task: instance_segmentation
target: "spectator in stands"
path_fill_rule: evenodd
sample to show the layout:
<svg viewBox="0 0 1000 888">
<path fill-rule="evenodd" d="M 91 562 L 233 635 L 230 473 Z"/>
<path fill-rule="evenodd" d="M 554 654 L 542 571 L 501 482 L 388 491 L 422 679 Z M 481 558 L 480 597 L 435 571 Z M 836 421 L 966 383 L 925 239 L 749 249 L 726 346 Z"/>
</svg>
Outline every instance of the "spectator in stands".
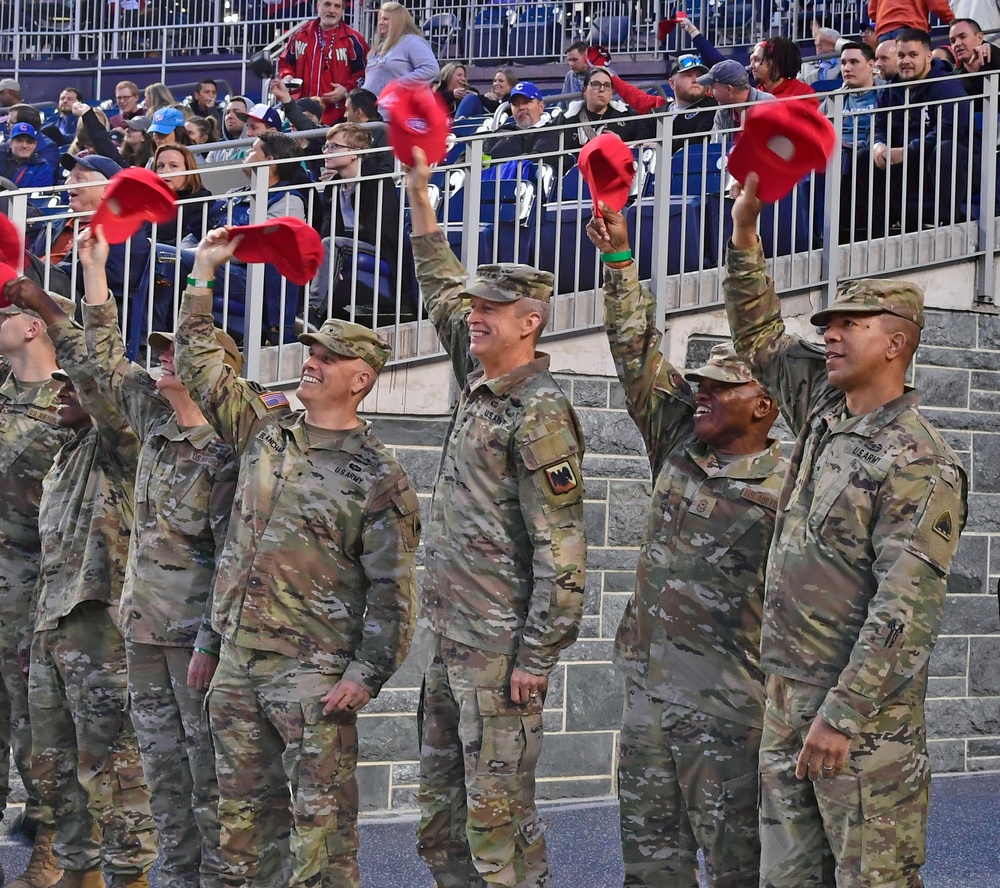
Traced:
<svg viewBox="0 0 1000 888">
<path fill-rule="evenodd" d="M 222 127 L 222 109 L 217 105 L 218 90 L 216 81 L 209 79 L 201 79 L 190 97 L 186 99 L 184 103 L 191 111 L 192 116 L 213 119 Z"/>
<path fill-rule="evenodd" d="M 869 22 L 865 22 L 862 26 L 860 32 L 860 42 L 866 44 L 874 51 L 877 47 L 878 41 L 874 26 Z"/>
<path fill-rule="evenodd" d="M 691 41 L 696 52 L 707 67 L 709 68 L 726 58 L 716 48 L 703 34 L 691 18 L 686 16 L 680 23 Z"/>
<path fill-rule="evenodd" d="M 537 142 L 550 118 L 545 109 L 545 104 L 540 91 L 535 84 L 529 81 L 523 81 L 516 84 L 510 95 L 511 115 L 497 131 L 497 136 L 485 142 L 483 149 L 484 154 L 494 159 L 509 158 L 535 153 Z M 517 136 L 505 136 L 506 133 L 517 133 Z"/>
<path fill-rule="evenodd" d="M 270 89 L 271 93 L 281 105 L 285 118 L 291 125 L 293 130 L 302 132 L 318 129 L 323 107 L 315 100 L 308 98 L 293 100 L 286 84 L 280 80 L 273 80 Z M 301 137 L 297 140 L 309 160 L 304 163 L 314 181 L 318 179 L 323 169 L 322 155 L 325 142 L 325 134 L 306 139 Z"/>
<path fill-rule="evenodd" d="M 147 131 L 157 146 L 168 144 L 191 145 L 191 139 L 185 126 L 186 121 L 183 114 L 177 107 L 162 108 L 154 113 Z"/>
<path fill-rule="evenodd" d="M 876 108 L 877 92 L 874 88 L 874 76 L 875 54 L 871 47 L 861 42 L 851 42 L 844 45 L 840 54 L 841 75 L 844 85 L 844 115 L 842 127 L 842 173 L 848 176 L 853 165 L 855 154 L 869 148 L 873 115 L 864 112 Z M 832 114 L 833 98 L 827 98 L 823 105 L 823 113 Z"/>
<path fill-rule="evenodd" d="M 552 122 L 538 138 L 534 148 L 535 152 L 550 156 L 549 162 L 558 170 L 561 178 L 563 171 L 574 165 L 576 156 L 585 144 L 603 132 L 615 133 L 625 142 L 633 142 L 641 137 L 642 129 L 634 114 L 622 103 L 611 101 L 614 90 L 611 73 L 602 67 L 590 68 L 584 78 L 583 99 L 572 101 L 563 116 Z M 561 128 L 570 124 L 578 124 L 569 130 Z"/>
<path fill-rule="evenodd" d="M 434 89 L 443 99 L 452 117 L 456 117 L 459 104 L 467 97 L 476 94 L 476 90 L 468 84 L 466 65 L 452 62 L 443 66 Z"/>
<path fill-rule="evenodd" d="M 360 155 L 355 152 L 371 147 L 369 132 L 359 125 L 345 122 L 334 126 L 327 134 L 324 150 L 325 171 L 323 178 L 337 187 L 324 190 L 322 232 L 326 251 L 324 263 L 310 287 L 309 309 L 310 321 L 318 327 L 328 316 L 348 319 L 351 291 L 349 268 L 342 270 L 340 279 L 332 284 L 333 314 L 329 314 L 330 298 L 330 268 L 334 263 L 332 238 L 357 236 L 358 241 L 371 247 L 377 258 L 387 263 L 387 274 L 395 290 L 395 273 L 398 238 L 400 195 L 390 178 L 375 178 L 380 173 L 371 154 Z M 373 295 L 370 286 L 363 293 L 360 280 L 355 303 L 371 306 Z"/>
<path fill-rule="evenodd" d="M 977 21 L 967 18 L 953 20 L 949 29 L 949 41 L 958 65 L 955 73 L 975 75 L 964 78 L 960 81 L 968 94 L 976 97 L 975 106 L 976 111 L 982 110 L 986 76 L 991 72 L 1000 71 L 1000 60 L 985 40 L 982 29 Z"/>
<path fill-rule="evenodd" d="M 958 64 L 955 54 L 950 45 L 942 44 L 932 49 L 932 56 L 943 63 L 948 73 L 954 74 Z"/>
<path fill-rule="evenodd" d="M 25 103 L 21 103 L 8 108 L 8 123 L 10 127 L 18 123 L 27 123 L 35 129 L 37 141 L 36 152 L 42 157 L 58 172 L 61 154 L 59 146 L 42 132 L 42 121 L 40 112 L 33 106 Z"/>
<path fill-rule="evenodd" d="M 377 150 L 373 155 L 379 172 L 389 172 L 394 168 L 393 156 L 389 148 L 383 119 L 377 108 L 376 96 L 367 89 L 359 88 L 349 94 L 346 105 L 346 118 L 348 122 L 362 124 L 373 123 L 377 126 L 365 127 L 371 137 L 371 147 Z"/>
<path fill-rule="evenodd" d="M 76 141 L 85 151 L 90 151 L 110 159 L 122 166 L 127 165 L 118 145 L 112 139 L 108 124 L 108 119 L 99 109 L 95 109 L 84 102 L 76 102 L 72 107 L 72 113 L 78 120 L 78 135 Z"/>
<path fill-rule="evenodd" d="M 875 74 L 877 83 L 887 83 L 896 81 L 898 70 L 898 62 L 895 39 L 891 38 L 878 43 L 875 54 Z"/>
<path fill-rule="evenodd" d="M 125 122 L 125 134 L 121 152 L 122 157 L 128 166 L 146 167 L 152 159 L 156 148 L 155 144 L 147 132 L 151 119 L 140 115 Z"/>
<path fill-rule="evenodd" d="M 928 32 L 906 28 L 897 38 L 899 84 L 879 92 L 870 151 L 858 153 L 853 176 L 842 176 L 842 217 L 848 225 L 853 218 L 856 233 L 864 228 L 864 212 L 850 212 L 856 196 L 860 203 L 867 197 L 871 181 L 871 234 L 881 237 L 886 227 L 885 207 L 888 190 L 889 225 L 901 224 L 907 230 L 913 230 L 919 222 L 950 223 L 952 192 L 957 181 L 964 189 L 969 161 L 969 100 L 960 83 L 948 75 L 940 61 L 933 58 Z M 934 204 L 940 207 L 940 218 L 934 219 Z"/>
<path fill-rule="evenodd" d="M 219 124 L 215 117 L 203 117 L 195 116 L 186 121 L 184 125 L 190 139 L 190 144 L 197 145 L 219 142 L 222 138 Z M 205 155 L 199 155 L 199 162 L 205 163 Z"/>
<path fill-rule="evenodd" d="M 6 137 L 10 123 L 8 119 L 9 109 L 22 102 L 22 92 L 19 82 L 12 78 L 0 79 L 0 132 Z"/>
<path fill-rule="evenodd" d="M 839 88 L 843 84 L 840 80 L 838 49 L 841 38 L 840 34 L 837 30 L 827 27 L 819 27 L 814 36 L 814 44 L 816 55 L 820 57 L 817 61 L 804 64 L 799 77 L 805 82 L 812 85 L 816 91 L 828 91 Z"/>
<path fill-rule="evenodd" d="M 758 87 L 762 90 L 778 98 L 803 95 L 815 97 L 815 90 L 802 80 L 797 79 L 802 65 L 801 51 L 796 43 L 787 37 L 777 36 L 763 41 L 756 46 L 750 60 L 750 68 Z"/>
<path fill-rule="evenodd" d="M 673 95 L 672 101 L 658 94 L 650 94 L 624 81 L 616 75 L 611 76 L 615 91 L 637 114 L 644 115 L 658 109 L 686 112 L 674 116 L 672 151 L 680 150 L 691 135 L 711 132 L 718 103 L 698 81 L 699 76 L 707 73 L 709 69 L 698 55 L 686 54 L 678 57 L 673 63 L 668 81 Z M 639 121 L 640 138 L 650 140 L 656 137 L 656 123 L 651 119 Z"/>
<path fill-rule="evenodd" d="M 276 109 L 263 103 L 254 104 L 246 113 L 237 111 L 235 115 L 245 123 L 245 135 L 249 138 L 258 138 L 266 132 L 277 132 L 281 130 L 282 124 L 281 117 Z"/>
<path fill-rule="evenodd" d="M 303 81 L 301 88 L 291 89 L 292 97 L 314 97 L 323 104 L 322 124 L 331 124 L 343 118 L 345 101 L 349 92 L 356 88 L 365 71 L 369 47 L 362 35 L 344 22 L 345 0 L 316 0 L 317 18 L 308 22 L 292 33 L 278 61 L 278 75 L 280 79 L 297 78 Z"/>
<path fill-rule="evenodd" d="M 697 78 L 698 85 L 709 89 L 720 107 L 715 113 L 713 124 L 713 141 L 733 140 L 742 127 L 744 108 L 732 107 L 759 101 L 770 101 L 775 98 L 769 94 L 750 86 L 749 76 L 745 68 L 734 60 L 728 59 L 714 65 L 709 72 Z"/>
<path fill-rule="evenodd" d="M 585 41 L 576 41 L 569 46 L 566 53 L 566 61 L 569 67 L 563 82 L 562 91 L 563 95 L 577 95 L 583 92 L 584 77 L 588 70 L 587 53 L 589 46 Z"/>
<path fill-rule="evenodd" d="M 947 0 L 869 0 L 868 7 L 869 18 L 876 23 L 876 31 L 879 41 L 889 38 L 897 38 L 904 29 L 930 30 L 929 15 L 931 11 L 944 23 L 949 23 L 956 17 Z"/>
<path fill-rule="evenodd" d="M 989 34 L 989 42 L 995 42 L 1000 36 L 995 32 L 1000 31 L 1000 5 L 994 0 L 950 0 L 950 6 L 957 20 L 962 18 L 974 20 L 978 23 L 983 31 Z"/>
<path fill-rule="evenodd" d="M 74 87 L 66 87 L 60 93 L 57 104 L 57 115 L 56 126 L 66 142 L 70 142 L 75 135 L 77 123 L 77 118 L 72 112 L 72 107 L 75 102 L 84 102 L 81 90 Z"/>
<path fill-rule="evenodd" d="M 252 106 L 250 100 L 243 96 L 234 96 L 227 103 L 223 120 L 223 135 L 225 140 L 237 140 L 242 138 L 245 127 L 245 119 L 240 117 L 240 114 L 246 114 Z M 207 154 L 206 163 L 211 164 L 238 161 L 243 160 L 249 150 L 243 147 L 215 149 Z"/>
<path fill-rule="evenodd" d="M 115 99 L 119 113 L 112 117 L 110 121 L 112 128 L 119 129 L 123 128 L 125 121 L 136 117 L 143 116 L 143 112 L 139 109 L 139 88 L 133 81 L 121 81 L 115 87 Z M 151 111 L 145 116 L 151 116 Z"/>
<path fill-rule="evenodd" d="M 177 217 L 171 221 L 157 225 L 156 240 L 161 243 L 176 244 L 179 238 L 188 242 L 183 245 L 195 247 L 207 231 L 207 199 L 211 197 L 211 192 L 204 186 L 198 170 L 198 163 L 195 157 L 186 147 L 179 145 L 163 145 L 156 150 L 153 165 L 154 171 L 165 180 L 179 201 Z M 146 225 L 150 232 L 152 225 Z"/>
<path fill-rule="evenodd" d="M 508 98 L 517 81 L 516 72 L 510 68 L 502 68 L 495 72 L 490 90 L 483 94 L 473 92 L 466 96 L 459 104 L 455 114 L 455 119 L 494 114 L 497 110 Z"/>
<path fill-rule="evenodd" d="M 363 86 L 378 97 L 390 83 L 399 82 L 409 83 L 418 82 L 430 84 L 439 76 L 440 69 L 431 47 L 421 35 L 409 12 L 401 3 L 391 0 L 380 7 L 377 24 L 377 37 L 368 58 Z"/>
<path fill-rule="evenodd" d="M 145 115 L 153 117 L 158 110 L 175 107 L 177 103 L 171 91 L 162 83 L 157 82 L 147 86 L 144 92 L 144 101 Z"/>
<path fill-rule="evenodd" d="M 19 188 L 28 189 L 50 188 L 55 183 L 56 169 L 37 152 L 37 134 L 35 128 L 29 124 L 24 122 L 11 125 L 9 137 L 0 147 L 0 176 L 10 180 Z M 41 209 L 42 203 L 34 198 L 29 198 L 31 204 Z"/>
</svg>

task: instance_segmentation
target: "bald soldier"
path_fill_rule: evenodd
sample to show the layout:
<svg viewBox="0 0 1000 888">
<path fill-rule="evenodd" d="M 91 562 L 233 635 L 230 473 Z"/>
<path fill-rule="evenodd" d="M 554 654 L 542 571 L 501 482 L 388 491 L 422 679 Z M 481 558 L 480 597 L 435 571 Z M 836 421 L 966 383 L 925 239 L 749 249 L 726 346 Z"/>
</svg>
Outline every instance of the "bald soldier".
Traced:
<svg viewBox="0 0 1000 888">
<path fill-rule="evenodd" d="M 416 162 L 406 178 L 413 219 L 413 249 L 422 300 L 450 357 L 462 392 L 451 422 L 433 497 L 421 597 L 422 620 L 433 631 L 433 659 L 424 676 L 418 722 L 421 753 L 419 851 L 440 888 L 468 888 L 484 884 L 538 888 L 550 884 L 543 825 L 535 806 L 535 767 L 542 744 L 542 713 L 549 675 L 563 650 L 576 639 L 582 614 L 586 547 L 583 523 L 582 434 L 575 412 L 549 372 L 549 356 L 534 350 L 549 315 L 552 275 L 523 265 L 481 265 L 472 283 L 439 228 L 427 194 L 429 172 L 422 151 L 415 149 Z"/>
<path fill-rule="evenodd" d="M 764 699 L 759 647 L 765 561 L 787 463 L 769 432 L 778 412 L 775 400 L 755 379 L 729 343 L 715 345 L 705 366 L 682 375 L 661 355 L 662 333 L 657 329 L 654 297 L 640 284 L 623 215 L 605 208 L 588 225 L 588 235 L 605 259 L 605 327 L 629 411 L 646 445 L 655 482 L 638 563 L 636 591 L 626 608 L 615 641 L 616 660 L 627 680 L 618 773 L 625 887 L 699 886 L 697 849 L 703 850 L 709 886 L 756 888 L 758 879 L 757 767 Z"/>
<path fill-rule="evenodd" d="M 796 438 L 767 568 L 761 647 L 767 698 L 761 748 L 761 888 L 878 885 L 918 888 L 925 855 L 929 778 L 924 711 L 929 660 L 940 627 L 948 574 L 966 517 L 966 475 L 956 456 L 920 413 L 916 393 L 904 383 L 924 322 L 922 291 L 906 281 L 860 280 L 843 287 L 830 307 L 813 315 L 811 322 L 823 328 L 824 349 L 786 333 L 772 282 L 767 276 L 756 226 L 762 204 L 756 199 L 756 175 L 751 175 L 732 208 L 733 232 L 727 255 L 726 305 L 737 350 L 776 398 Z"/>
<path fill-rule="evenodd" d="M 420 528 L 417 494 L 404 470 L 356 412 L 391 354 L 388 346 L 371 329 L 331 319 L 300 339 L 308 348 L 297 393 L 305 409 L 289 412 L 287 398 L 237 377 L 217 339 L 213 323 L 211 286 L 216 268 L 230 259 L 239 240 L 216 228 L 200 243 L 182 303 L 175 343 L 176 370 L 202 411 L 239 458 L 239 478 L 229 533 L 219 563 L 212 625 L 223 638 L 219 662 L 208 697 L 220 792 L 219 815 L 227 883 L 256 888 L 290 885 L 360 888 L 357 854 L 357 716 L 401 664 L 409 648 L 415 621 L 417 548 Z"/>
</svg>

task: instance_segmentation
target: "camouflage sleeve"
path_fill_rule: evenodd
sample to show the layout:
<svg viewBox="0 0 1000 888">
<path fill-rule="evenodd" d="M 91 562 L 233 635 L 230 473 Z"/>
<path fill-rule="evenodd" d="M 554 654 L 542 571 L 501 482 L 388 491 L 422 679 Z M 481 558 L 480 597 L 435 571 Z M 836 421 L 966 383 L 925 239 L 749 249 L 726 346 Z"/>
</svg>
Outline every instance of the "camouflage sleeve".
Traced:
<svg viewBox="0 0 1000 888">
<path fill-rule="evenodd" d="M 416 619 L 417 584 L 415 555 L 421 529 L 417 496 L 409 478 L 399 469 L 389 475 L 373 494 L 364 520 L 362 565 L 368 582 L 362 640 L 343 676 L 365 688 L 374 698 L 383 685 L 402 664 L 410 648 Z"/>
<path fill-rule="evenodd" d="M 604 290 L 605 328 L 618 376 L 625 389 L 628 410 L 644 439 L 655 478 L 667 455 L 682 435 L 689 431 L 694 405 L 690 387 L 675 367 L 665 360 L 660 350 L 662 335 L 655 323 L 656 303 L 651 293 L 639 283 L 637 264 L 633 263 L 621 269 L 606 268 Z"/>
<path fill-rule="evenodd" d="M 118 323 L 117 305 L 114 299 L 109 298 L 105 303 L 97 305 L 83 303 L 84 330 L 90 361 L 94 366 L 102 392 L 110 399 L 140 437 L 145 439 L 153 427 L 161 422 L 165 414 L 173 413 L 170 406 L 157 392 L 152 377 L 140 366 L 128 360 Z"/>
<path fill-rule="evenodd" d="M 138 461 L 139 441 L 125 418 L 101 390 L 97 380 L 94 365 L 90 362 L 83 329 L 68 317 L 47 328 L 48 335 L 54 346 L 58 362 L 72 380 L 81 404 L 90 416 L 107 449 L 117 454 L 126 470 L 130 467 L 133 474 Z"/>
<path fill-rule="evenodd" d="M 819 713 L 824 720 L 844 733 L 855 737 L 875 714 L 898 699 L 926 667 L 940 627 L 946 591 L 947 576 L 966 517 L 966 477 L 960 466 L 929 457 L 893 469 L 879 493 L 871 536 L 876 558 L 873 569 L 879 586 L 868 606 L 867 618 L 836 686 L 829 691 Z"/>
<path fill-rule="evenodd" d="M 462 294 L 469 275 L 452 250 L 441 230 L 412 238 L 412 246 L 421 299 L 428 312 L 443 347 L 450 357 L 458 383 L 464 387 L 466 379 L 477 364 L 469 351 L 469 333 L 466 321 L 469 311 L 469 301 Z"/>
<path fill-rule="evenodd" d="M 533 674 L 546 675 L 557 665 L 560 652 L 576 640 L 583 611 L 586 557 L 586 538 L 583 520 L 582 435 L 565 409 L 560 416 L 552 414 L 523 424 L 517 435 L 520 511 L 532 545 L 532 572 L 533 586 L 522 637 L 516 657 L 516 667 Z"/>
<path fill-rule="evenodd" d="M 196 294 L 186 289 L 182 300 L 175 341 L 175 362 L 178 373 L 208 421 L 237 454 L 241 454 L 257 429 L 262 418 L 268 415 L 268 408 L 260 411 L 258 404 L 262 398 L 260 389 L 240 378 L 224 361 L 224 351 L 215 338 L 211 294 Z M 282 405 L 287 405 L 287 399 L 282 399 Z"/>
<path fill-rule="evenodd" d="M 735 250 L 730 243 L 727 249 L 727 276 L 724 282 L 724 297 L 735 350 L 752 369 L 755 377 L 777 398 L 783 414 L 795 434 L 804 426 L 818 399 L 830 393 L 822 349 L 798 337 L 786 333 L 772 279 L 766 275 L 762 248 L 759 240 L 750 250 Z"/>
</svg>

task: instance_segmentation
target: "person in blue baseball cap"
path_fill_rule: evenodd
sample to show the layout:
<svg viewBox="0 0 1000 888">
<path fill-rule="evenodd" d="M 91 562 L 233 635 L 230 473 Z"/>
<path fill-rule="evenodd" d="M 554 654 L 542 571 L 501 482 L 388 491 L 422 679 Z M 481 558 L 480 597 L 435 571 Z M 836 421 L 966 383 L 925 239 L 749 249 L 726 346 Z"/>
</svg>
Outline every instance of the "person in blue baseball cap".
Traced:
<svg viewBox="0 0 1000 888">
<path fill-rule="evenodd" d="M 494 159 L 520 156 L 533 153 L 539 132 L 550 120 L 549 114 L 545 111 L 545 103 L 541 92 L 532 81 L 520 81 L 512 89 L 508 98 L 510 105 L 511 115 L 497 131 L 498 135 L 484 144 L 484 153 Z M 506 135 L 511 133 L 520 133 L 517 135 Z"/>
<path fill-rule="evenodd" d="M 162 108 L 155 112 L 147 131 L 152 138 L 157 147 L 166 144 L 176 144 L 187 145 L 191 143 L 190 137 L 185 128 L 185 118 L 183 113 L 175 107 Z"/>
<path fill-rule="evenodd" d="M 12 126 L 7 140 L 0 148 L 0 176 L 10 180 L 19 188 L 28 189 L 51 187 L 55 182 L 55 168 L 36 150 L 38 143 L 37 132 L 31 124 L 20 122 Z M 29 202 L 40 207 L 42 198 L 29 198 Z"/>
</svg>

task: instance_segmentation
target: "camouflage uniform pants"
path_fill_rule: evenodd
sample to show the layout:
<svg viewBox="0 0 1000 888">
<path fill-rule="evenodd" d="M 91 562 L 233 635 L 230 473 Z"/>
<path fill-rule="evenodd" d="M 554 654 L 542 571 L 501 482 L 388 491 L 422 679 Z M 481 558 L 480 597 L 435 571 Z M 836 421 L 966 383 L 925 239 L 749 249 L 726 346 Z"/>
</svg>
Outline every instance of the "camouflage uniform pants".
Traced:
<svg viewBox="0 0 1000 888">
<path fill-rule="evenodd" d="M 140 762 L 137 742 L 127 710 L 127 668 L 124 642 L 106 605 L 85 602 L 60 621 L 58 628 L 35 633 L 32 645 L 29 697 L 33 729 L 33 753 L 42 800 L 52 807 L 56 829 L 55 854 L 64 870 L 81 871 L 102 865 L 110 875 L 146 872 L 156 858 L 155 830 L 149 807 L 149 797 Z"/>
<path fill-rule="evenodd" d="M 715 888 L 757 888 L 759 861 L 757 809 L 757 761 L 761 730 L 651 697 L 644 687 L 629 678 L 626 691 L 618 771 L 625 886 L 639 888 L 698 888 L 697 848 L 704 851 L 709 885 Z"/>
<path fill-rule="evenodd" d="M 220 662 L 208 694 L 208 707 L 215 748 L 220 797 L 219 812 L 222 851 L 228 870 L 225 881 L 257 888 L 283 888 L 286 884 L 332 888 L 359 888 L 357 821 L 358 793 L 356 774 L 358 751 L 356 715 L 323 716 L 321 698 L 339 679 L 312 666 L 273 652 L 257 651 L 223 642 Z"/>
<path fill-rule="evenodd" d="M 883 888 L 920 888 L 919 867 L 924 863 L 930 775 L 922 707 L 887 706 L 863 733 L 853 740 L 845 770 L 833 779 L 796 780 L 795 762 L 809 728 L 828 690 L 785 678 L 769 675 L 761 752 L 761 888 L 855 888 L 862 885 Z"/>
<path fill-rule="evenodd" d="M 32 745 L 28 703 L 28 684 L 21 673 L 19 655 L 21 650 L 27 650 L 31 640 L 28 616 L 6 605 L 0 610 L 0 763 L 0 803 L 6 804 L 9 793 L 9 760 L 12 751 L 15 765 L 23 781 L 27 794 L 25 813 L 30 817 L 47 822 L 51 821 L 51 811 L 41 805 L 31 760 Z M 3 596 L 23 596 L 20 601 L 30 601 L 34 589 L 3 589 Z"/>
<path fill-rule="evenodd" d="M 544 825 L 535 806 L 535 768 L 542 744 L 542 699 L 519 707 L 511 702 L 508 687 L 514 659 L 506 655 L 481 651 L 434 635 L 432 645 L 433 656 L 425 674 L 418 713 L 421 771 L 418 800 L 423 814 L 418 829 L 418 852 L 435 877 L 438 888 L 468 888 L 486 883 L 514 888 L 545 888 L 551 881 L 545 850 Z"/>
<path fill-rule="evenodd" d="M 160 888 L 217 888 L 222 867 L 219 845 L 218 794 L 214 755 L 204 702 L 205 691 L 187 687 L 187 672 L 192 649 L 127 642 L 129 691 L 132 717 L 138 739 L 144 772 L 150 788 L 150 802 L 163 861 L 159 877 Z"/>
</svg>

